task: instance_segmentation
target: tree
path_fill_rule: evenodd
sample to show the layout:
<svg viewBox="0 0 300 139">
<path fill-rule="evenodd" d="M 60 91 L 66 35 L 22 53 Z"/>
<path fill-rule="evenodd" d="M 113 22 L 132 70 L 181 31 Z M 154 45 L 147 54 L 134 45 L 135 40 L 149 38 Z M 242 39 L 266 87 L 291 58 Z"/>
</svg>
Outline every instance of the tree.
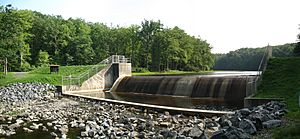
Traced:
<svg viewBox="0 0 300 139">
<path fill-rule="evenodd" d="M 98 63 L 111 55 L 116 54 L 124 55 L 131 58 L 133 67 L 147 68 L 145 70 L 162 71 L 171 69 L 178 70 L 192 70 L 209 69 L 213 64 L 213 57 L 211 53 L 211 48 L 207 42 L 193 36 L 188 35 L 186 32 L 178 27 L 170 28 L 164 28 L 160 21 L 145 20 L 139 25 L 132 25 L 129 27 L 109 27 L 101 23 L 93 23 L 87 22 L 81 19 L 71 19 L 66 20 L 59 16 L 47 15 L 37 12 L 26 10 L 16 10 L 10 5 L 5 7 L 0 5 L 0 58 L 8 58 L 10 65 L 10 69 L 14 71 L 23 71 L 35 66 L 40 66 L 50 63 L 64 65 L 79 65 L 94 64 Z"/>
<path fill-rule="evenodd" d="M 263 56 L 266 51 L 266 47 L 262 47 L 264 48 L 242 48 L 235 51 L 232 51 L 226 54 L 216 54 L 215 56 L 216 58 L 215 63 L 214 70 L 258 70 L 258 68 Z M 272 52 L 272 56 L 275 57 L 288 57 L 293 56 L 293 51 L 295 47 L 295 44 L 291 43 L 293 44 L 287 44 L 275 46 L 271 46 L 273 51 Z"/>
<path fill-rule="evenodd" d="M 81 19 L 69 19 L 68 22 L 69 23 L 68 25 L 71 30 L 71 38 L 69 43 L 66 49 L 67 49 L 66 52 L 72 56 L 70 63 L 68 63 L 66 64 L 77 65 L 91 64 L 95 56 L 95 54 L 92 47 L 92 41 L 90 37 L 91 28 Z"/>
<path fill-rule="evenodd" d="M 106 25 L 99 23 L 93 23 L 95 24 L 90 24 L 91 32 L 90 34 L 92 42 L 92 47 L 94 51 L 95 55 L 94 64 L 97 63 L 106 58 L 109 57 L 109 49 L 110 45 L 109 41 L 110 35 L 110 29 Z"/>
<path fill-rule="evenodd" d="M 141 57 L 145 61 L 141 66 L 146 68 L 149 69 L 151 54 L 152 53 L 154 53 L 155 48 L 151 46 L 153 46 L 154 37 L 158 31 L 159 32 L 161 30 L 163 25 L 158 20 L 157 22 L 150 20 L 151 21 L 145 20 L 142 23 L 141 28 L 141 32 L 140 30 L 139 35 L 141 39 L 142 44 Z M 153 48 L 152 50 L 150 49 Z"/>
<path fill-rule="evenodd" d="M 38 56 L 37 60 L 37 64 L 35 65 L 40 66 L 45 66 L 49 65 L 49 54 L 47 52 L 43 51 L 40 50 Z"/>
<path fill-rule="evenodd" d="M 140 26 L 136 25 L 131 25 L 129 28 L 130 34 L 129 32 L 130 43 L 131 47 L 130 45 L 131 52 L 130 56 L 131 60 L 131 63 L 133 67 L 136 67 L 140 65 L 138 54 L 141 47 L 141 42 L 138 35 L 140 34 L 138 34 L 139 32 Z"/>
<path fill-rule="evenodd" d="M 19 71 L 23 69 L 28 69 L 28 61 L 30 60 L 29 56 L 30 56 L 28 40 L 30 38 L 30 34 L 26 31 L 31 28 L 32 24 L 32 12 L 27 10 L 16 10 L 10 6 L 7 6 L 4 11 L 2 5 L 0 12 L 0 48 L 4 49 L 8 51 L 14 56 L 9 59 L 10 67 L 12 70 Z"/>
</svg>

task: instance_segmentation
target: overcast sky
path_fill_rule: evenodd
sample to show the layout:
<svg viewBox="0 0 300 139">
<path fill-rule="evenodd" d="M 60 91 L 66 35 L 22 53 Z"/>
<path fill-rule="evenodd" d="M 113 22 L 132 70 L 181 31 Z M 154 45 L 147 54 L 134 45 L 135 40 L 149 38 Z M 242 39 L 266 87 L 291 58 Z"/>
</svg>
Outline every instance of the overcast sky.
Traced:
<svg viewBox="0 0 300 139">
<path fill-rule="evenodd" d="M 18 9 L 28 9 L 38 11 L 45 14 L 56 15 L 61 15 L 66 19 L 70 17 L 84 19 L 90 22 L 100 22 L 115 26 L 117 25 L 124 26 L 128 26 L 132 24 L 140 24 L 144 19 L 151 20 L 161 20 L 165 27 L 172 27 L 177 26 L 183 29 L 190 35 L 198 36 L 212 45 L 214 53 L 226 53 L 242 47 L 263 47 L 269 44 L 274 45 L 296 42 L 296 37 L 300 30 L 298 30 L 298 24 L 300 24 L 300 0 L 0 0 L 1 5 L 11 4 Z"/>
</svg>

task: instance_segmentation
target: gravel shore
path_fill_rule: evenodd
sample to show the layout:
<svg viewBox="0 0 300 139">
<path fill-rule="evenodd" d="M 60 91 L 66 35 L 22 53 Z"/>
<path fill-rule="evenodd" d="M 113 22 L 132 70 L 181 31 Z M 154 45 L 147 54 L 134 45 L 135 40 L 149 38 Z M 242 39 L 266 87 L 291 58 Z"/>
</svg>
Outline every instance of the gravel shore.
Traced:
<svg viewBox="0 0 300 139">
<path fill-rule="evenodd" d="M 133 107 L 103 102 L 97 102 L 84 99 L 72 98 L 65 98 L 60 96 L 55 92 L 56 88 L 50 84 L 32 83 L 23 84 L 19 83 L 0 88 L 0 137 L 12 138 L 21 132 L 29 135 L 37 131 L 42 131 L 52 138 L 139 138 L 176 138 L 180 139 L 191 138 L 196 138 L 205 139 L 209 138 L 216 139 L 222 138 L 227 139 L 241 138 L 248 139 L 263 129 L 267 129 L 276 127 L 282 125 L 281 117 L 287 112 L 284 108 L 284 104 L 279 102 L 270 102 L 264 105 L 252 108 L 246 108 L 235 111 L 235 114 L 231 115 L 216 116 L 207 118 L 198 116 L 191 116 L 179 114 L 171 114 L 167 111 L 162 112 L 154 110 Z"/>
</svg>

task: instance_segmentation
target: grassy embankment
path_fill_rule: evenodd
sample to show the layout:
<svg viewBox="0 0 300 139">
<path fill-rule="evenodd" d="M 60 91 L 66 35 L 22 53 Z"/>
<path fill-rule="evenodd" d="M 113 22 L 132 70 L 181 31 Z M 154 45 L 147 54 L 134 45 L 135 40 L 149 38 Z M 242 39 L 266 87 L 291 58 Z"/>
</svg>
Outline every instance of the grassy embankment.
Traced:
<svg viewBox="0 0 300 139">
<path fill-rule="evenodd" d="M 87 65 L 85 66 L 61 66 L 58 73 L 54 73 L 50 74 L 50 70 L 49 67 L 44 67 L 38 68 L 26 74 L 22 77 L 15 76 L 14 73 L 8 73 L 8 75 L 4 77 L 5 76 L 0 76 L 3 78 L 0 78 L 0 86 L 8 85 L 9 84 L 19 82 L 23 83 L 28 82 L 38 82 L 47 83 L 55 85 L 61 85 L 62 79 L 62 75 L 66 76 L 69 75 L 75 76 L 75 77 L 86 71 L 90 69 L 93 65 Z"/>
<path fill-rule="evenodd" d="M 74 78 L 75 77 L 89 70 L 90 70 L 93 65 L 87 65 L 85 66 L 61 66 L 59 72 L 60 73 L 54 73 L 50 74 L 50 72 L 49 67 L 41 67 L 29 72 L 23 76 L 15 76 L 15 73 L 10 72 L 8 75 L 4 76 L 3 73 L 0 73 L 0 86 L 8 85 L 9 84 L 19 82 L 23 83 L 28 82 L 38 82 L 47 83 L 55 85 L 61 85 L 62 79 L 62 75 L 66 76 L 71 74 Z M 133 75 L 138 76 L 145 76 L 160 75 L 164 76 L 165 75 L 192 75 L 207 74 L 212 71 L 202 71 L 198 72 L 190 71 L 186 71 L 170 70 L 172 71 L 162 72 L 133 72 Z M 101 68 L 101 65 L 99 65 L 99 68 Z"/>
<path fill-rule="evenodd" d="M 284 118 L 288 121 L 288 125 L 272 130 L 273 136 L 275 138 L 286 138 L 293 139 L 300 138 L 300 109 L 299 105 L 300 85 L 300 57 L 293 57 L 289 58 L 274 58 L 270 59 L 266 72 L 263 74 L 263 78 L 262 83 L 256 96 L 260 98 L 282 98 L 286 101 L 287 105 L 288 113 Z"/>
</svg>

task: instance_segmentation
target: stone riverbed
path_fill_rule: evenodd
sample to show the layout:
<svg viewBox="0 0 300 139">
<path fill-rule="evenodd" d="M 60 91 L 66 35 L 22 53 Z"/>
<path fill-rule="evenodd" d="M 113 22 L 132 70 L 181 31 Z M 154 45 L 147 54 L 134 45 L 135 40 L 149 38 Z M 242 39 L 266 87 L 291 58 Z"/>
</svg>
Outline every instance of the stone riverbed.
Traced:
<svg viewBox="0 0 300 139">
<path fill-rule="evenodd" d="M 64 139 L 69 138 L 98 138 L 102 139 L 111 138 L 155 138 L 160 139 L 167 138 L 184 139 L 189 138 L 210 139 L 249 139 L 254 135 L 261 130 L 281 126 L 282 122 L 281 117 L 287 112 L 282 102 L 272 102 L 256 107 L 237 110 L 231 115 L 216 116 L 207 118 L 198 116 L 191 116 L 180 114 L 171 114 L 167 111 L 158 111 L 151 109 L 140 108 L 109 103 L 75 98 L 65 98 L 60 96 L 55 92 L 56 88 L 52 85 L 39 83 L 19 83 L 0 88 L 0 138 L 60 138 Z"/>
</svg>

